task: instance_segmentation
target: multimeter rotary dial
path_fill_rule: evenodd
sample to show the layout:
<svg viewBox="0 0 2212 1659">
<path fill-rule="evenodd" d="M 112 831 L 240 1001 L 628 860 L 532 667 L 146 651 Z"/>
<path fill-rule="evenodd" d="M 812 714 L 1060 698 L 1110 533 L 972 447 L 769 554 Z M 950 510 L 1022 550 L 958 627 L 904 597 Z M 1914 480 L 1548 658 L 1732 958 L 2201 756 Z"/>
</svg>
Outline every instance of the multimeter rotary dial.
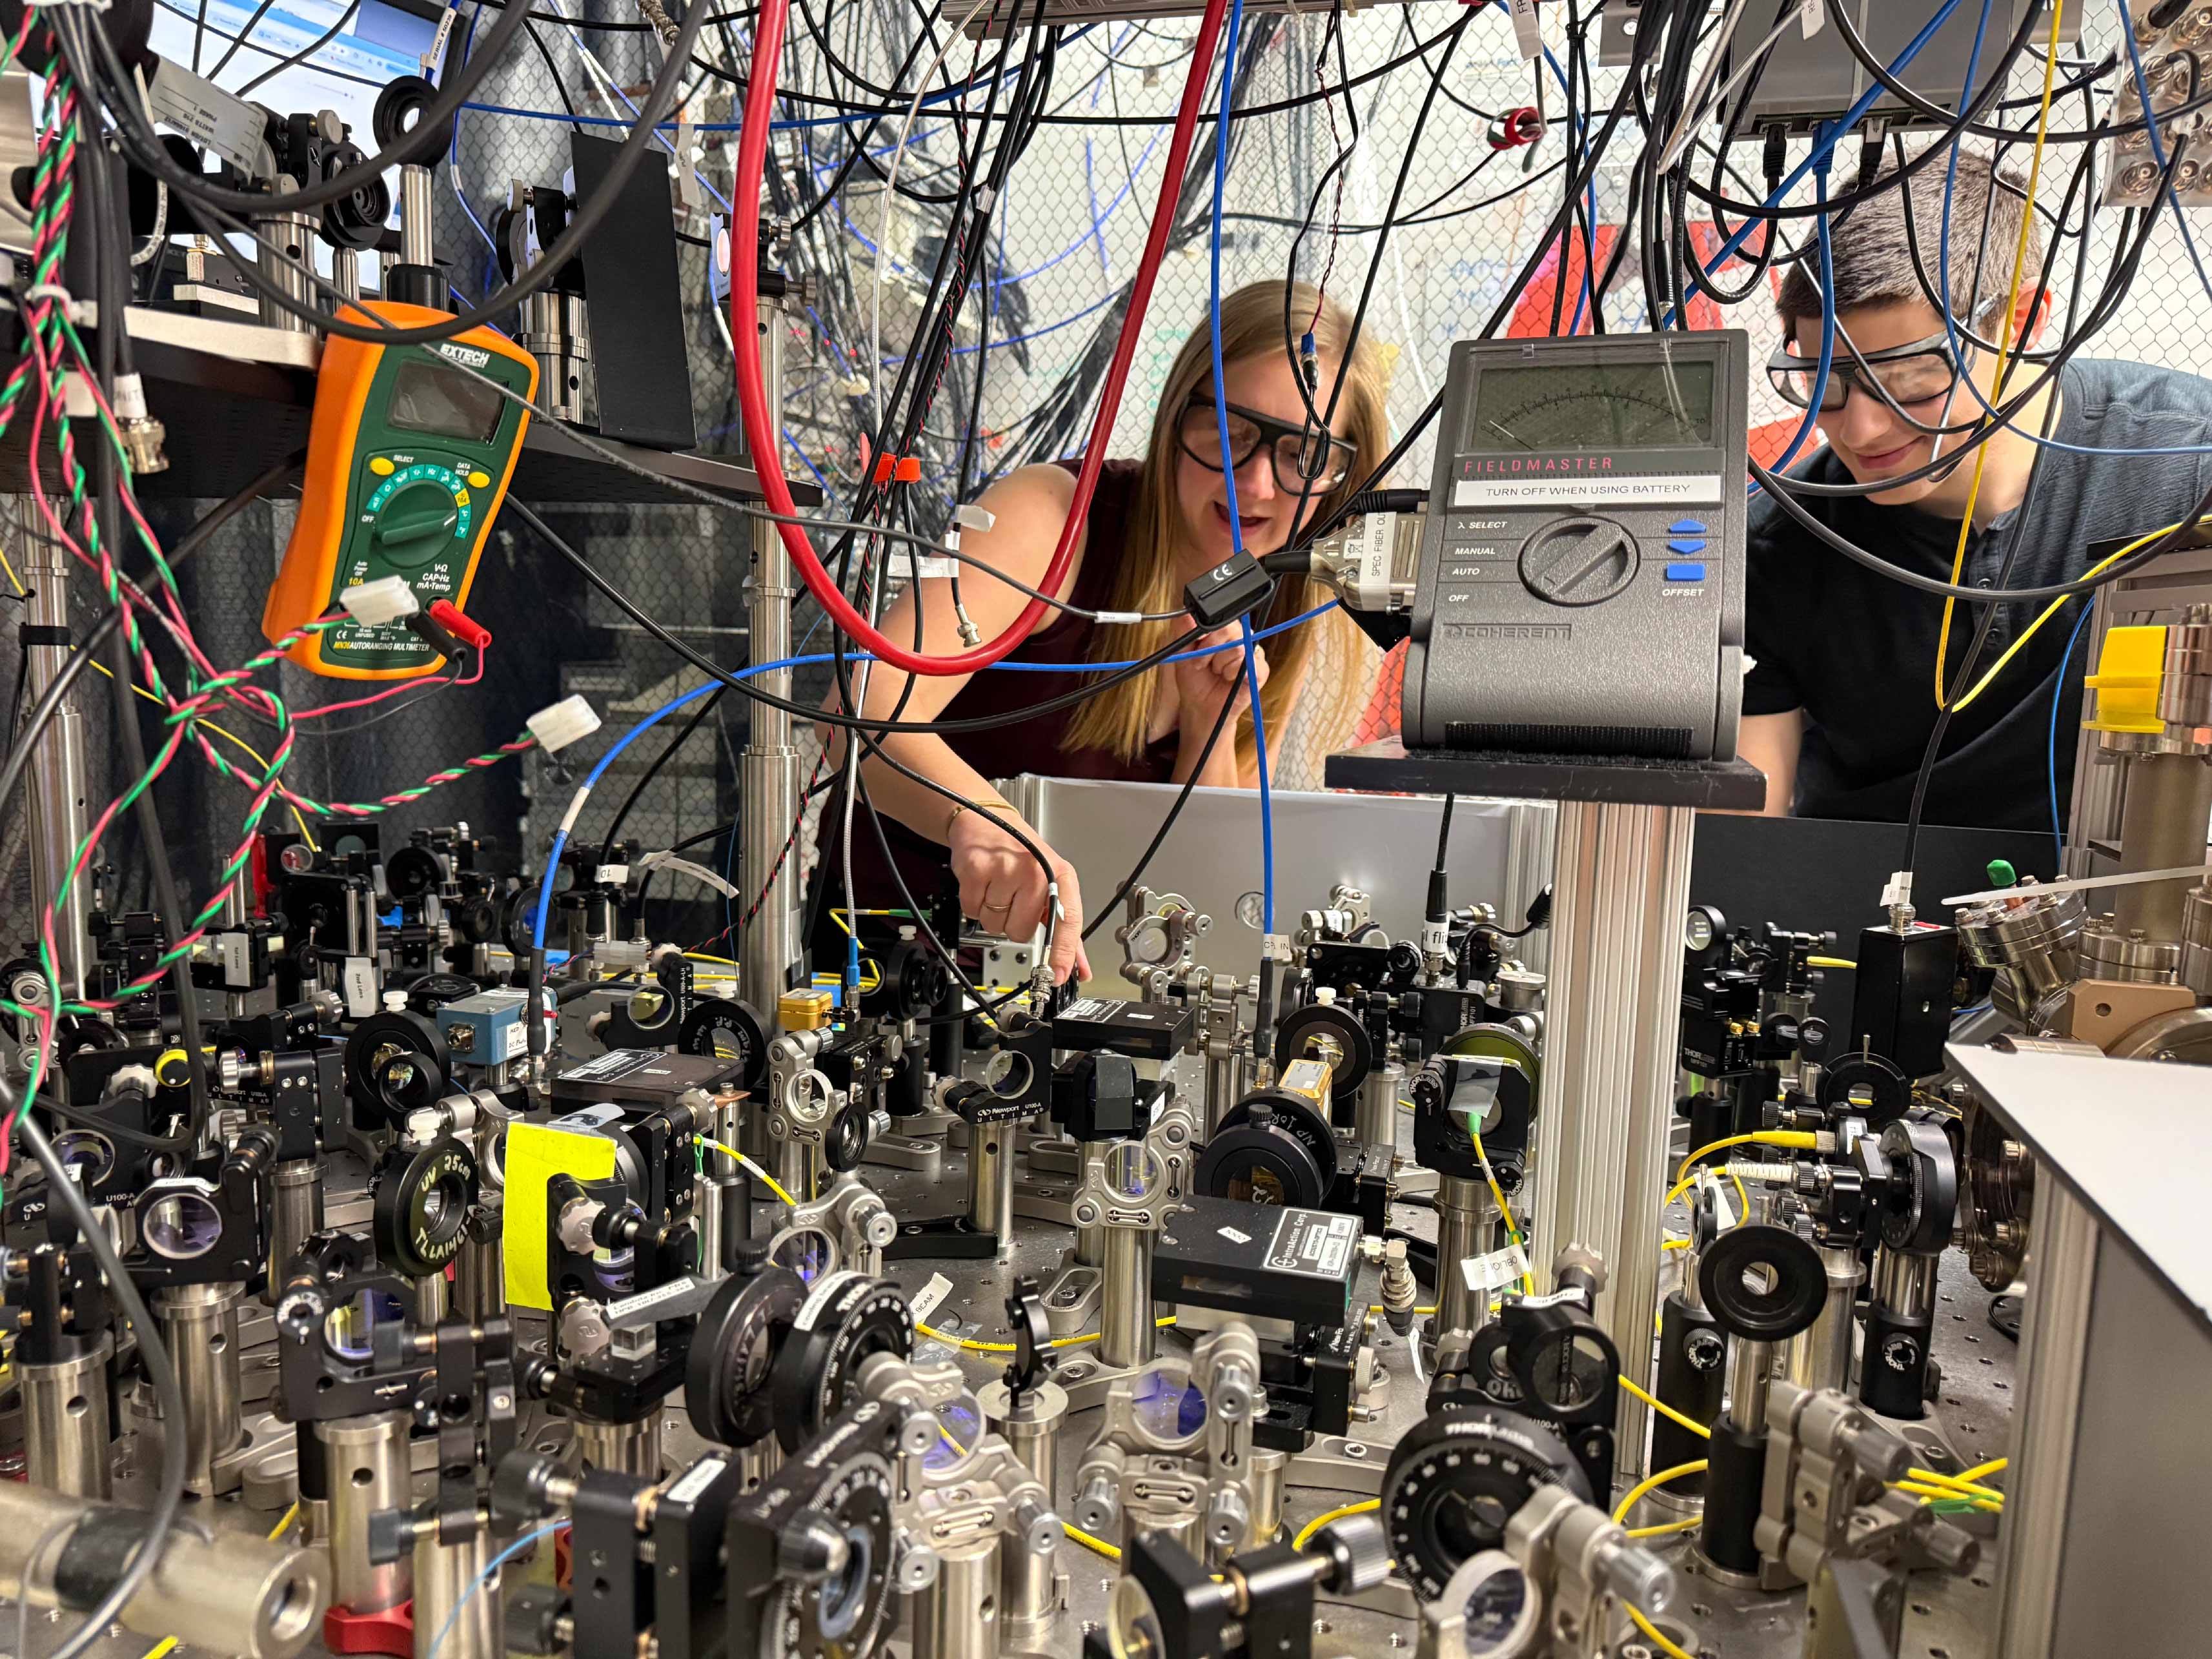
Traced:
<svg viewBox="0 0 2212 1659">
<path fill-rule="evenodd" d="M 377 553 L 386 562 L 402 571 L 419 568 L 467 538 L 472 523 L 472 503 L 467 479 L 453 469 L 432 462 L 417 462 L 399 468 L 380 480 L 366 500 L 364 519 L 370 525 Z"/>
<path fill-rule="evenodd" d="M 1599 604 L 1621 592 L 1635 578 L 1641 561 L 1637 538 L 1626 526 L 1609 519 L 1590 515 L 1577 515 L 1553 520 L 1535 532 L 1522 544 L 1519 561 L 1520 574 L 1529 592 L 1547 602 L 1565 607 Z"/>
</svg>

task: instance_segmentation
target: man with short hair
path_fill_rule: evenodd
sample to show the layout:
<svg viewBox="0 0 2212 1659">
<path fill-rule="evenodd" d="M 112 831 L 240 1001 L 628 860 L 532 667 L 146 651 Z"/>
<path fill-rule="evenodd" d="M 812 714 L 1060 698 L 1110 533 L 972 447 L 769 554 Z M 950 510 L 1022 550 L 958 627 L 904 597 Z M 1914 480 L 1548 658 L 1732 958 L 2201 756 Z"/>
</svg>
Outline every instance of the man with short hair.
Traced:
<svg viewBox="0 0 2212 1659">
<path fill-rule="evenodd" d="M 1996 396 L 2008 287 L 2026 206 L 2021 183 L 1962 151 L 1948 216 L 1948 278 L 1955 346 L 1931 302 L 1947 236 L 1943 162 L 1836 216 L 1832 236 L 1837 337 L 1819 422 L 1827 445 L 1792 473 L 1816 487 L 1899 482 L 1862 494 L 1793 493 L 1793 499 L 1839 536 L 1893 563 L 1970 588 L 2021 588 L 2071 581 L 2087 572 L 2094 544 L 2141 537 L 2191 517 L 2212 486 L 2212 453 L 2131 454 L 2124 452 L 2212 447 L 2212 381 L 2142 364 L 2075 356 L 1983 446 L 1985 459 L 1960 448 L 1984 428 Z M 1745 691 L 1740 753 L 1767 774 L 1766 814 L 1903 822 L 1938 710 L 1935 686 L 1946 601 L 1845 558 L 1762 494 L 1750 513 Z M 2069 646 L 2087 600 L 2074 599 L 2021 642 L 2047 600 L 2002 604 L 1942 741 L 1922 817 L 1926 823 L 2025 830 L 2050 827 L 2051 798 L 2069 799 L 2087 645 Z M 1808 259 L 1793 265 L 1779 293 L 1785 340 L 1768 371 L 1778 390 L 1801 409 L 1811 403 L 1821 345 L 1823 305 Z M 2043 276 L 2042 228 L 2032 225 L 2011 337 L 2033 350 L 2058 343 Z M 1948 696 L 1970 650 L 1983 607 L 1961 601 L 1950 608 L 1942 669 Z M 2039 384 L 2047 365 L 2028 357 L 2011 369 L 2005 403 Z M 1972 702 L 1965 697 L 2014 645 L 2018 650 Z M 2056 700 L 2056 783 L 2047 758 Z"/>
</svg>

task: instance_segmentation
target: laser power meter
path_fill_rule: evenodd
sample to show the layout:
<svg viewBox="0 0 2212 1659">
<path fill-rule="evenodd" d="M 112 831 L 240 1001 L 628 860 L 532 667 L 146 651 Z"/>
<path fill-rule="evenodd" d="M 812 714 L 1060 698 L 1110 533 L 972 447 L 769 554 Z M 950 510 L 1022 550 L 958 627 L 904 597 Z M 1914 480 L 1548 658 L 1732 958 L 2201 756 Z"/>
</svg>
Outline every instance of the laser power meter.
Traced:
<svg viewBox="0 0 2212 1659">
<path fill-rule="evenodd" d="M 271 641 L 333 609 L 346 588 L 393 574 L 408 582 L 426 610 L 439 599 L 464 607 L 481 550 L 507 486 L 529 416 L 520 406 L 451 365 L 462 364 L 529 398 L 534 397 L 538 368 L 529 354 L 487 328 L 475 328 L 441 342 L 387 347 L 333 335 L 324 348 L 313 407 L 305 487 L 292 536 L 264 606 L 262 631 Z M 433 673 L 446 661 L 432 643 L 398 623 L 368 626 L 350 619 L 293 645 L 290 659 L 317 674 L 352 679 L 396 679 Z M 447 313 L 395 301 L 370 301 L 342 313 L 360 323 L 366 310 L 401 328 L 436 323 Z"/>
<path fill-rule="evenodd" d="M 1452 352 L 1413 605 L 1402 706 L 1407 747 L 1702 760 L 1734 758 L 1741 708 L 1744 616 L 1748 340 L 1739 330 L 1456 343 Z"/>
</svg>

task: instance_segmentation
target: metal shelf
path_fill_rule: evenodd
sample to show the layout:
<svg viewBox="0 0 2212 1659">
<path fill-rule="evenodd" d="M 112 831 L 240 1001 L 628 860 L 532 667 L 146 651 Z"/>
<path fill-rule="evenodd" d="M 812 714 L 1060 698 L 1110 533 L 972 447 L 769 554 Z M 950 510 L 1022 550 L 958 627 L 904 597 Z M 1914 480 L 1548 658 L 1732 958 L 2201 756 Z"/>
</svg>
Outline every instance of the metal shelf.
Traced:
<svg viewBox="0 0 2212 1659">
<path fill-rule="evenodd" d="M 133 306 L 126 320 L 150 411 L 167 428 L 167 470 L 137 479 L 137 492 L 145 498 L 220 498 L 238 490 L 278 458 L 307 441 L 320 345 L 318 337 L 248 323 Z M 633 473 L 592 453 L 568 428 L 541 417 L 531 422 L 510 489 L 532 506 L 679 504 L 690 499 L 668 485 Z M 736 499 L 760 500 L 759 477 L 748 464 L 693 453 L 671 453 L 599 438 L 598 442 L 662 478 Z M 0 443 L 0 493 L 27 491 L 29 419 L 18 417 Z M 0 327 L 20 350 L 21 329 L 12 307 L 0 307 Z M 820 503 L 818 488 L 793 482 L 790 490 L 802 508 Z M 60 486 L 50 454 L 40 462 L 41 481 L 50 493 Z M 98 321 L 95 307 L 79 304 L 79 324 L 88 337 Z"/>
</svg>

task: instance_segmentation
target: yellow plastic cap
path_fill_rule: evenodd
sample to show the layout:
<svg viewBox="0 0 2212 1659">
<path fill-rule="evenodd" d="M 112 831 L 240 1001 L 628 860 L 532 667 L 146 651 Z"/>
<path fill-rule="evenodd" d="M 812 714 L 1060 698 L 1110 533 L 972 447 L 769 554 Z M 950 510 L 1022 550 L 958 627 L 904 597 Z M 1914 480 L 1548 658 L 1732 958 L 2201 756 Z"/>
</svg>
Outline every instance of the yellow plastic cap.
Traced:
<svg viewBox="0 0 2212 1659">
<path fill-rule="evenodd" d="M 2086 678 L 2085 684 L 2097 691 L 2095 713 L 2083 720 L 2083 729 L 2106 732 L 2161 734 L 2166 727 L 2156 711 L 2165 658 L 2166 629 L 2163 624 L 2112 628 L 2106 632 L 2097 672 Z"/>
</svg>

